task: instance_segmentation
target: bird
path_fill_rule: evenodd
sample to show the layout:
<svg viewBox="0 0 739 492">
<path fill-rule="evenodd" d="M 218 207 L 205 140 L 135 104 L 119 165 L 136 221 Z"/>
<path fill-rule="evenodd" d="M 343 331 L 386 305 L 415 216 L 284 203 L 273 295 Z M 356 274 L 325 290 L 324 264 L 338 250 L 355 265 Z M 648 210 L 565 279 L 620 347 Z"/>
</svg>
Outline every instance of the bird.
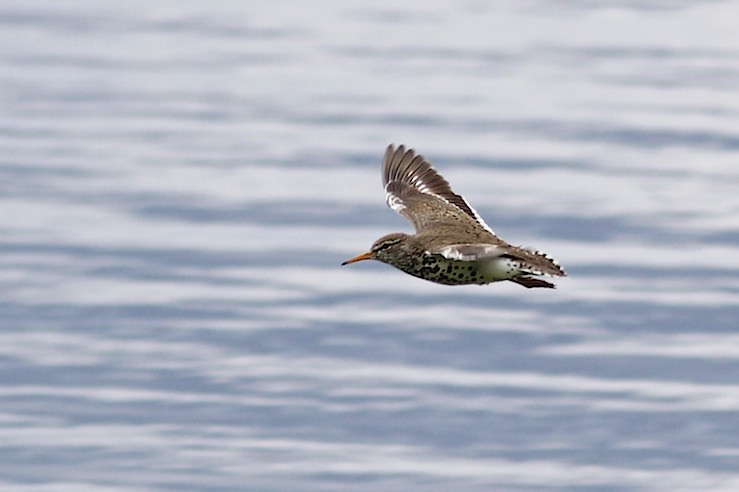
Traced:
<svg viewBox="0 0 739 492">
<path fill-rule="evenodd" d="M 436 283 L 446 285 L 487 284 L 500 281 L 509 281 L 527 288 L 555 288 L 554 284 L 538 277 L 563 277 L 567 274 L 555 261 L 542 252 L 519 246 L 514 246 L 499 238 L 462 196 L 453 192 L 450 185 L 423 156 L 401 145 L 390 144 L 386 149 L 382 165 L 382 179 L 388 206 L 411 222 L 415 229 L 415 234 L 396 232 L 385 235 L 374 242 L 368 251 L 344 261 L 342 266 L 365 260 L 376 260 L 390 265 L 410 275 Z"/>
</svg>

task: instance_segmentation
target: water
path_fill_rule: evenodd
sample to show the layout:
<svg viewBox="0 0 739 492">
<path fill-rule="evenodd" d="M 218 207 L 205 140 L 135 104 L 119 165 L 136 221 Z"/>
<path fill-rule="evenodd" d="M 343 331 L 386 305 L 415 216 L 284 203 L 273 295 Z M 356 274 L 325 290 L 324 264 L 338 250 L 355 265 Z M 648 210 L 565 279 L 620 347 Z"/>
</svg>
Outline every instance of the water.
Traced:
<svg viewBox="0 0 739 492">
<path fill-rule="evenodd" d="M 739 491 L 739 131 L 739 42 L 736 3 L 711 1 L 423 2 L 75 2 L 0 2 L 0 198 L 0 489 L 16 491 L 491 491 Z M 411 228 L 383 204 L 378 162 L 389 142 L 404 143 L 424 153 L 504 239 L 538 247 L 558 259 L 570 274 L 554 291 L 530 291 L 512 284 L 452 288 L 426 283 L 374 262 L 338 266 L 386 233 Z"/>
</svg>

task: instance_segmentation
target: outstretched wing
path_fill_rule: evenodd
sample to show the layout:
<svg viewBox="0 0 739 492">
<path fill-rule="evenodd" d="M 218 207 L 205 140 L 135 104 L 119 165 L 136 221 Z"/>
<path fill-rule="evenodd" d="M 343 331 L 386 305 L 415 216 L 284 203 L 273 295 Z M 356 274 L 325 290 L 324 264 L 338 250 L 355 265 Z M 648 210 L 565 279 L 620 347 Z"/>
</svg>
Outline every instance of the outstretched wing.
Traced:
<svg viewBox="0 0 739 492">
<path fill-rule="evenodd" d="M 432 224 L 451 223 L 457 224 L 472 221 L 493 234 L 492 230 L 462 196 L 455 194 L 448 183 L 422 155 L 415 153 L 413 149 L 406 150 L 402 144 L 396 149 L 392 144 L 387 147 L 383 162 L 383 182 L 388 206 L 408 219 L 419 232 Z"/>
</svg>

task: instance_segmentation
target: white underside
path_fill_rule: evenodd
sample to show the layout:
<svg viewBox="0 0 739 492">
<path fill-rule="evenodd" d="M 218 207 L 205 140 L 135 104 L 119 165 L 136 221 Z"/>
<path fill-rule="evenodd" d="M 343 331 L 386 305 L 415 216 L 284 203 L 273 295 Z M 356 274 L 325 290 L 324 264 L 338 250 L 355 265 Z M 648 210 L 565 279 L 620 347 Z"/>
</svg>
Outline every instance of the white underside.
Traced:
<svg viewBox="0 0 739 492">
<path fill-rule="evenodd" d="M 468 264 L 474 264 L 476 268 L 484 278 L 486 282 L 509 279 L 516 276 L 522 272 L 520 262 L 514 260 L 510 258 L 498 256 L 504 252 L 503 249 L 493 245 L 484 245 L 485 249 L 484 253 L 477 248 L 474 255 L 466 252 L 460 251 L 460 247 L 454 245 L 441 250 L 440 254 L 449 260 L 453 264 L 462 262 Z M 442 263 L 442 269 L 445 269 L 448 263 Z M 479 257 L 486 254 L 490 256 L 482 258 Z"/>
<path fill-rule="evenodd" d="M 504 257 L 500 257 L 496 258 L 492 258 L 475 262 L 478 266 L 479 270 L 485 278 L 491 281 L 509 279 L 523 272 L 521 272 L 518 262 Z"/>
</svg>

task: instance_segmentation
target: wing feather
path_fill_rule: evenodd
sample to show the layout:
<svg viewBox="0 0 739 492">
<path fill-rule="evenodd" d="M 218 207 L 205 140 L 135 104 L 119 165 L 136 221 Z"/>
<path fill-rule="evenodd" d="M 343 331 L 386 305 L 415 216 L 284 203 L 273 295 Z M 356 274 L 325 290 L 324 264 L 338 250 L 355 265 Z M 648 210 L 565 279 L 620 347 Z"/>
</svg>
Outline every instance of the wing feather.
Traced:
<svg viewBox="0 0 739 492">
<path fill-rule="evenodd" d="M 462 196 L 453 192 L 450 185 L 423 156 L 401 145 L 396 149 L 392 144 L 387 147 L 383 162 L 383 181 L 388 206 L 408 219 L 418 231 L 434 223 L 450 220 L 458 221 L 460 217 L 465 217 L 493 234 L 492 230 Z"/>
<path fill-rule="evenodd" d="M 438 254 L 450 260 L 475 261 L 488 260 L 494 258 L 506 257 L 520 262 L 520 269 L 530 274 L 553 276 L 566 276 L 566 272 L 552 259 L 542 252 L 503 244 L 475 243 L 465 243 L 461 244 L 450 244 L 428 251 L 432 254 Z"/>
</svg>

